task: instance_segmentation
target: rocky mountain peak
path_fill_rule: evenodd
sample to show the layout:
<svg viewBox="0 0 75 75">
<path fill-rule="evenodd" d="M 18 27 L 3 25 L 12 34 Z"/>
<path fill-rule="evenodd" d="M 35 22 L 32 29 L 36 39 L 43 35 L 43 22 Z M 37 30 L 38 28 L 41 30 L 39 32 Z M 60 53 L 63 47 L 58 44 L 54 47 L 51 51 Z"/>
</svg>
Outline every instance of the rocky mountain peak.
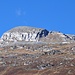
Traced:
<svg viewBox="0 0 75 75">
<path fill-rule="evenodd" d="M 55 74 L 62 75 L 68 75 L 70 74 L 75 75 L 75 35 L 66 34 L 60 33 L 62 32 L 53 31 L 49 31 L 45 29 L 29 27 L 25 26 L 19 26 L 7 31 L 7 32 L 4 33 L 0 39 L 0 75 L 12 75 L 10 74 L 15 75 L 36 75 L 34 74 L 39 75 L 37 74 L 46 75 L 57 75 Z"/>
<path fill-rule="evenodd" d="M 18 26 L 20 27 L 16 27 L 12 29 L 7 31 L 8 32 L 5 32 L 1 38 L 2 40 L 7 41 L 37 41 L 42 37 L 44 37 L 48 35 L 49 31 L 45 30 L 47 29 L 37 28 L 25 26 Z"/>
<path fill-rule="evenodd" d="M 0 39 L 0 45 L 4 44 L 2 45 L 6 44 L 5 45 L 8 43 L 9 45 L 11 42 L 15 43 L 15 42 L 19 43 L 19 42 L 23 43 L 24 42 L 33 42 L 37 43 L 35 42 L 48 43 L 54 43 L 52 44 L 57 43 L 68 43 L 75 42 L 75 35 L 66 34 L 60 33 L 62 32 L 53 31 L 49 31 L 45 29 L 39 28 L 30 27 L 26 26 L 20 26 L 13 28 L 4 33 Z"/>
<path fill-rule="evenodd" d="M 14 28 L 13 28 L 7 31 L 8 32 L 12 32 L 10 33 L 15 32 L 21 32 L 19 33 L 23 32 L 21 33 L 25 32 L 30 33 L 34 33 L 32 32 L 36 33 L 42 30 L 45 30 L 41 28 L 30 27 L 28 26 L 19 26 Z"/>
</svg>

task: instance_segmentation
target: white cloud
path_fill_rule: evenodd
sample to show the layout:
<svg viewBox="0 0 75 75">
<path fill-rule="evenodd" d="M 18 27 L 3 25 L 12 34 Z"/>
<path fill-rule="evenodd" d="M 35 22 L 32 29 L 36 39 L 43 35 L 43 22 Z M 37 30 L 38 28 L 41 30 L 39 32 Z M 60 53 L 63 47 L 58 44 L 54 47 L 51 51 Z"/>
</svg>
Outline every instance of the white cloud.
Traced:
<svg viewBox="0 0 75 75">
<path fill-rule="evenodd" d="M 16 12 L 17 15 L 20 16 L 25 16 L 26 12 L 21 9 L 17 9 Z"/>
</svg>

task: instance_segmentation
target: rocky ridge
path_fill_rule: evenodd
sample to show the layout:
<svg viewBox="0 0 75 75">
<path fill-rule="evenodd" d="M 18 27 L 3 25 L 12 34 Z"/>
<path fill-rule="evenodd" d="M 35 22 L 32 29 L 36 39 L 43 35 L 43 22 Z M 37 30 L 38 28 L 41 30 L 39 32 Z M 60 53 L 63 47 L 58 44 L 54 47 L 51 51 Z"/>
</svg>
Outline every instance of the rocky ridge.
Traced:
<svg viewBox="0 0 75 75">
<path fill-rule="evenodd" d="M 36 28 L 24 26 L 22 27 L 17 27 L 12 29 L 8 31 L 3 34 L 0 40 L 0 75 L 75 75 L 75 35 L 65 34 L 64 34 L 60 32 L 53 31 L 49 31 L 45 29 Z"/>
<path fill-rule="evenodd" d="M 45 29 L 39 28 L 30 27 L 26 26 L 20 26 L 16 27 L 12 29 L 9 30 L 3 34 L 0 40 L 0 45 L 9 44 L 12 42 L 12 43 L 25 42 L 23 41 L 28 42 L 37 42 L 50 43 L 68 43 L 75 42 L 75 35 L 66 34 L 60 33 L 62 32 L 49 31 Z"/>
<path fill-rule="evenodd" d="M 48 35 L 49 31 L 45 30 L 47 29 L 36 28 L 24 26 L 18 26 L 20 27 L 16 27 L 4 33 L 2 37 L 0 38 L 4 41 L 11 41 L 9 42 L 14 41 L 12 42 L 17 41 L 37 41 L 42 37 L 44 37 Z"/>
</svg>

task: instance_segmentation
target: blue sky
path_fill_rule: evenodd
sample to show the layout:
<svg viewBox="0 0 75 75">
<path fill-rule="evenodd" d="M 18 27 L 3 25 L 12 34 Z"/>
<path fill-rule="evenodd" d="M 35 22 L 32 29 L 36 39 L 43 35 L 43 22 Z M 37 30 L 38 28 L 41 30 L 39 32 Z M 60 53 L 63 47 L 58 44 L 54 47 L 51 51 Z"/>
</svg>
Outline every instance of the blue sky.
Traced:
<svg viewBox="0 0 75 75">
<path fill-rule="evenodd" d="M 19 26 L 25 26 L 23 25 L 29 26 L 41 28 L 47 28 L 45 29 L 52 31 L 50 30 L 58 31 L 69 34 L 75 34 L 75 28 L 74 30 L 75 26 L 75 0 L 0 0 L 0 36 L 6 31 L 14 27 Z"/>
</svg>

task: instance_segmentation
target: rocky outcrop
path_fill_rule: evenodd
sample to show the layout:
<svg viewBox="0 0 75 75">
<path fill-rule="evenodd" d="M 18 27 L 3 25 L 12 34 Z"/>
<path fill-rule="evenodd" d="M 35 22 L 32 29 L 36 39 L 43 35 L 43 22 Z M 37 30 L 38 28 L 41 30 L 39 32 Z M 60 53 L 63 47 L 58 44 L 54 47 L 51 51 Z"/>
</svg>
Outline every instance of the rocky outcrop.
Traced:
<svg viewBox="0 0 75 75">
<path fill-rule="evenodd" d="M 64 43 L 68 43 L 75 42 L 75 35 L 64 34 L 60 32 L 52 31 L 50 31 L 48 35 L 47 36 L 47 37 L 41 39 L 43 42 L 45 39 L 45 42 L 53 43 L 53 44 L 57 43 L 61 44 L 60 43 L 66 44 Z"/>
<path fill-rule="evenodd" d="M 0 46 L 5 46 L 10 45 L 11 46 L 15 44 L 15 43 L 19 45 L 20 43 L 20 45 L 23 44 L 21 45 L 29 43 L 30 44 L 31 43 L 32 45 L 33 41 L 35 43 L 39 43 L 37 44 L 42 43 L 49 43 L 54 44 L 58 43 L 58 44 L 62 43 L 62 44 L 75 42 L 75 35 L 66 34 L 60 33 L 62 32 L 51 31 L 49 32 L 48 30 L 40 28 L 37 28 L 25 26 L 18 26 L 20 27 L 16 27 L 8 31 L 3 34 L 0 40 Z"/>
<path fill-rule="evenodd" d="M 49 32 L 45 29 L 35 28 L 24 26 L 18 26 L 20 27 L 16 27 L 4 33 L 2 37 L 0 38 L 4 41 L 9 41 L 7 42 L 15 41 L 13 42 L 20 41 L 40 41 L 38 40 L 42 37 L 46 37 L 47 36 Z"/>
</svg>

